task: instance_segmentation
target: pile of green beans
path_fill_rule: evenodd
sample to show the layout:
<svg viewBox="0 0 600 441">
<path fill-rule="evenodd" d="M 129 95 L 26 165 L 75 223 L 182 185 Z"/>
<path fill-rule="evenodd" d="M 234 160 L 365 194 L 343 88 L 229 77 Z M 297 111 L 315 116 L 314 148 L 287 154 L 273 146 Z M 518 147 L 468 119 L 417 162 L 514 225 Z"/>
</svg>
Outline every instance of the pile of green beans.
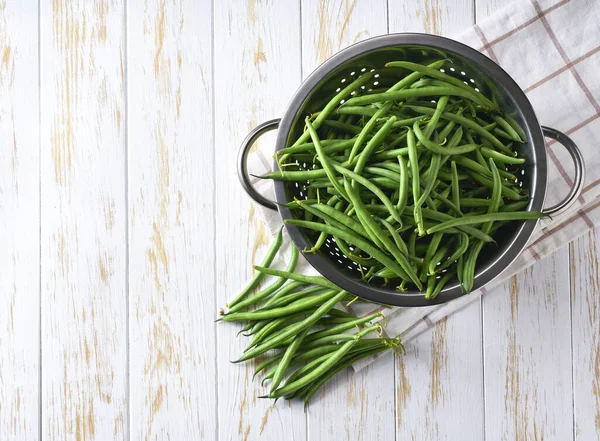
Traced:
<svg viewBox="0 0 600 441">
<path fill-rule="evenodd" d="M 382 316 L 376 313 L 363 317 L 358 317 L 346 311 L 346 304 L 360 300 L 322 277 L 303 275 L 295 272 L 299 251 L 293 246 L 286 271 L 269 268 L 282 245 L 282 231 L 279 231 L 260 267 L 256 266 L 256 274 L 242 291 L 228 305 L 228 312 L 223 311 L 219 321 L 244 323 L 243 334 L 251 338 L 247 348 L 236 362 L 256 360 L 254 376 L 261 373 L 263 378 L 262 383 L 270 382 L 270 390 L 264 397 L 270 398 L 303 399 L 306 405 L 327 380 L 359 360 L 390 349 L 396 352 L 405 351 L 398 338 L 381 338 L 382 325 L 373 323 Z M 265 277 L 273 277 L 270 283 L 263 283 Z M 255 290 L 262 282 L 260 291 Z"/>
<path fill-rule="evenodd" d="M 305 117 L 304 129 L 298 137 L 275 154 L 280 170 L 265 174 L 262 178 L 287 181 L 290 189 L 299 188 L 303 192 L 287 205 L 294 211 L 294 218 L 285 222 L 313 233 L 313 246 L 303 252 L 319 252 L 328 238 L 352 261 L 367 283 L 423 291 L 428 299 L 437 296 L 449 281 L 458 279 L 466 293 L 472 290 L 479 257 L 483 248 L 496 246 L 495 234 L 511 222 L 540 218 L 542 213 L 527 211 L 529 193 L 516 176 L 527 159 L 518 155 L 516 146 L 526 141 L 524 130 L 512 119 L 501 112 L 494 100 L 462 80 L 446 74 L 445 69 L 455 70 L 447 60 L 430 60 L 423 64 L 400 61 L 387 63 L 376 83 L 377 72 L 365 72 L 336 93 L 322 109 Z M 379 84 L 379 89 L 370 89 L 369 84 Z"/>
</svg>

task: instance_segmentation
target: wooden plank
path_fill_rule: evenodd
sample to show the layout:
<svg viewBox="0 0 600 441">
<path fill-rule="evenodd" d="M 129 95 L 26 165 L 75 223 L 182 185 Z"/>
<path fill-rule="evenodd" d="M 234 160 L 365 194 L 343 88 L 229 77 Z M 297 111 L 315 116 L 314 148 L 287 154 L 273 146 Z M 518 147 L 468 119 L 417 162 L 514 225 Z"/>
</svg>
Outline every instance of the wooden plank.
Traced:
<svg viewBox="0 0 600 441">
<path fill-rule="evenodd" d="M 554 439 L 567 440 L 573 438 L 572 412 L 570 311 L 568 250 L 563 249 L 516 276 L 502 286 L 484 295 L 484 345 L 486 437 L 487 441 L 512 439 Z"/>
<path fill-rule="evenodd" d="M 409 2 L 398 0 L 389 0 L 390 32 L 421 32 L 451 37 L 458 34 L 472 25 L 474 16 L 474 0 L 417 0 Z"/>
<path fill-rule="evenodd" d="M 554 439 L 567 440 L 573 438 L 571 373 L 570 316 L 568 254 L 567 250 L 561 250 L 553 256 L 539 262 L 531 269 L 513 279 L 502 287 L 483 296 L 484 327 L 486 420 L 486 440 L 491 441 L 499 439 Z M 506 4 L 500 0 L 476 0 L 477 21 L 481 21 Z M 541 337 L 545 344 L 539 345 Z"/>
<path fill-rule="evenodd" d="M 432 329 L 407 344 L 407 356 L 398 359 L 396 373 L 397 439 L 433 440 L 442 438 L 453 439 L 482 439 L 484 430 L 483 403 L 483 387 L 481 311 L 480 302 L 475 302 L 459 312 L 437 323 Z M 390 32 L 423 32 L 451 36 L 458 34 L 473 24 L 474 5 L 472 0 L 446 1 L 421 0 L 413 3 L 390 1 Z"/>
<path fill-rule="evenodd" d="M 432 329 L 406 344 L 407 356 L 398 357 L 396 374 L 397 418 L 397 439 L 437 440 L 442 439 L 483 439 L 484 419 L 480 306 L 479 302 L 473 302 L 462 310 L 438 322 Z"/>
<path fill-rule="evenodd" d="M 117 1 L 97 3 L 54 0 L 41 2 L 40 26 L 41 54 L 41 201 L 42 390 L 42 438 L 67 440 L 124 439 L 127 407 L 126 384 L 126 299 L 127 291 L 126 266 L 125 115 L 124 44 L 124 3 Z"/>
<path fill-rule="evenodd" d="M 394 366 L 392 355 L 382 358 L 372 365 L 358 373 L 348 370 L 330 381 L 313 399 L 309 408 L 309 440 L 347 439 L 352 440 L 388 440 L 394 438 L 394 397 L 393 388 Z M 328 1 L 302 0 L 302 66 L 305 77 L 326 59 L 347 46 L 370 37 L 387 33 L 387 6 L 385 1 L 343 0 Z"/>
<path fill-rule="evenodd" d="M 243 4 L 234 0 L 214 2 L 215 92 L 215 128 L 216 220 L 216 239 L 217 292 L 218 306 L 222 307 L 252 275 L 252 264 L 259 263 L 271 240 L 259 214 L 239 184 L 236 174 L 236 158 L 239 145 L 248 132 L 258 124 L 274 117 L 280 117 L 293 93 L 300 84 L 300 10 L 298 2 L 283 2 L 249 1 Z M 280 400 L 275 404 L 269 400 L 256 398 L 268 390 L 259 386 L 259 381 L 252 382 L 253 363 L 231 364 L 248 344 L 248 339 L 242 336 L 236 337 L 239 327 L 225 322 L 217 326 L 219 399 L 218 404 L 218 438 L 222 440 L 286 439 L 301 440 L 306 439 L 306 418 L 301 406 Z M 210 312 L 217 313 L 216 307 Z"/>
<path fill-rule="evenodd" d="M 172 439 L 213 439 L 216 432 L 216 403 L 215 370 L 214 235 L 212 153 L 212 60 L 211 38 L 212 30 L 210 2 L 150 0 L 146 2 L 129 2 L 127 14 L 128 46 L 128 107 L 130 258 L 130 286 L 131 440 Z"/>
<path fill-rule="evenodd" d="M 4 141 L 0 152 L 0 243 L 2 247 L 0 254 L 0 440 L 13 440 L 35 439 L 39 437 L 39 371 L 40 367 L 39 288 L 40 261 L 39 242 L 40 215 L 39 206 L 39 153 L 38 40 L 37 1 L 5 2 L 0 9 L 0 137 Z"/>
<path fill-rule="evenodd" d="M 580 441 L 600 440 L 600 275 L 598 269 L 598 257 L 600 253 L 600 232 L 592 231 L 574 242 L 571 246 L 571 267 L 572 289 L 571 293 L 572 311 L 572 325 L 573 377 L 575 440 Z M 565 411 L 565 419 L 569 416 Z"/>
</svg>

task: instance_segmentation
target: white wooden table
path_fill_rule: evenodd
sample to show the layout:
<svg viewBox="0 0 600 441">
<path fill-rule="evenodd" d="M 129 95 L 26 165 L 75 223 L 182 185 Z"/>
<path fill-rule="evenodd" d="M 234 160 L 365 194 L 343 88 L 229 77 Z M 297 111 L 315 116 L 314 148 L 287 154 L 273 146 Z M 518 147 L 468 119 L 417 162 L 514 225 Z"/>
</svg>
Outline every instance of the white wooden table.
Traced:
<svg viewBox="0 0 600 441">
<path fill-rule="evenodd" d="M 241 1 L 78 0 L 4 0 L 0 8 L 0 440 L 409 440 L 600 440 L 600 279 L 597 260 L 599 234 L 591 233 L 543 261 L 410 343 L 407 355 L 395 361 L 390 355 L 358 374 L 343 373 L 319 394 L 305 414 L 301 405 L 256 399 L 262 389 L 251 380 L 252 366 L 229 364 L 245 346 L 234 325 L 212 323 L 218 310 L 251 273 L 251 264 L 263 253 L 269 238 L 235 176 L 235 158 L 240 141 L 255 124 L 279 115 L 302 80 L 324 59 L 353 42 L 388 32 L 419 31 L 451 35 L 488 16 L 503 0 L 347 0 Z"/>
</svg>

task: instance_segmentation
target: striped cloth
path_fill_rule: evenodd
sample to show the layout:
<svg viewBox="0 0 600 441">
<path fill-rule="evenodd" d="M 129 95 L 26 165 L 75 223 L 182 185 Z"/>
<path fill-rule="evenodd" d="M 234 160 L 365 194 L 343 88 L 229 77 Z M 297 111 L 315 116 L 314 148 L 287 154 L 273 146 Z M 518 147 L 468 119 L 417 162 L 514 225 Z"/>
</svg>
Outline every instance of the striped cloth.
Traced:
<svg viewBox="0 0 600 441">
<path fill-rule="evenodd" d="M 460 35 L 456 39 L 482 52 L 504 68 L 527 94 L 541 123 L 564 132 L 578 144 L 584 156 L 586 167 L 586 180 L 583 193 L 568 211 L 560 216 L 540 221 L 529 245 L 510 267 L 484 288 L 445 304 L 419 308 L 398 308 L 388 309 L 370 303 L 350 307 L 361 316 L 379 309 L 387 318 L 387 335 L 400 335 L 405 342 L 415 337 L 446 316 L 479 299 L 481 295 L 592 228 L 600 222 L 600 102 L 600 2 L 596 0 L 530 0 L 516 2 Z M 547 144 L 549 171 L 547 205 L 555 203 L 568 193 L 574 173 L 574 165 L 565 149 L 551 140 Z M 271 164 L 272 146 L 261 146 L 249 156 L 249 168 L 252 173 L 258 175 L 270 170 Z M 282 224 L 278 213 L 258 207 L 268 228 L 275 233 Z M 272 184 L 268 181 L 255 182 L 257 189 L 269 198 L 273 197 Z M 309 274 L 315 271 L 304 260 L 299 269 Z M 368 359 L 354 366 L 358 370 L 374 360 Z M 275 264 L 283 266 L 283 261 Z"/>
</svg>

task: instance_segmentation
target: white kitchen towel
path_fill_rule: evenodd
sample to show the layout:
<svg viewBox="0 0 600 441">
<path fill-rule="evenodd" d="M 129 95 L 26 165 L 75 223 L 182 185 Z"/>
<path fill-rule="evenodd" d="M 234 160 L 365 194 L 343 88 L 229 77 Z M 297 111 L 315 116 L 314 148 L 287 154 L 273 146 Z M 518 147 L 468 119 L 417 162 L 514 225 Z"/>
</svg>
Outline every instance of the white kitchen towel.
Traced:
<svg viewBox="0 0 600 441">
<path fill-rule="evenodd" d="M 497 278 L 484 288 L 445 304 L 419 308 L 386 308 L 371 304 L 360 304 L 350 307 L 361 316 L 377 310 L 383 313 L 387 320 L 386 334 L 392 336 L 400 335 L 405 342 L 431 327 L 437 321 L 479 298 L 484 293 L 600 223 L 600 74 L 600 2 L 596 0 L 531 0 L 516 2 L 460 35 L 456 39 L 482 52 L 504 68 L 525 92 L 533 105 L 540 123 L 558 129 L 572 138 L 582 150 L 586 166 L 586 180 L 583 193 L 572 207 L 563 215 L 541 221 L 528 247 L 516 261 Z M 574 166 L 566 150 L 554 141 L 548 141 L 547 146 L 549 161 L 548 203 L 556 202 L 569 191 L 574 173 Z M 273 147 L 264 145 L 249 155 L 249 169 L 256 176 L 271 170 Z M 257 206 L 268 228 L 275 234 L 281 226 L 279 213 Z M 268 198 L 273 199 L 272 181 L 254 180 L 255 187 Z M 310 273 L 314 271 L 303 258 L 298 270 Z M 369 364 L 374 359 L 367 359 L 354 366 L 357 370 Z M 286 237 L 286 249 L 290 245 Z"/>
</svg>

